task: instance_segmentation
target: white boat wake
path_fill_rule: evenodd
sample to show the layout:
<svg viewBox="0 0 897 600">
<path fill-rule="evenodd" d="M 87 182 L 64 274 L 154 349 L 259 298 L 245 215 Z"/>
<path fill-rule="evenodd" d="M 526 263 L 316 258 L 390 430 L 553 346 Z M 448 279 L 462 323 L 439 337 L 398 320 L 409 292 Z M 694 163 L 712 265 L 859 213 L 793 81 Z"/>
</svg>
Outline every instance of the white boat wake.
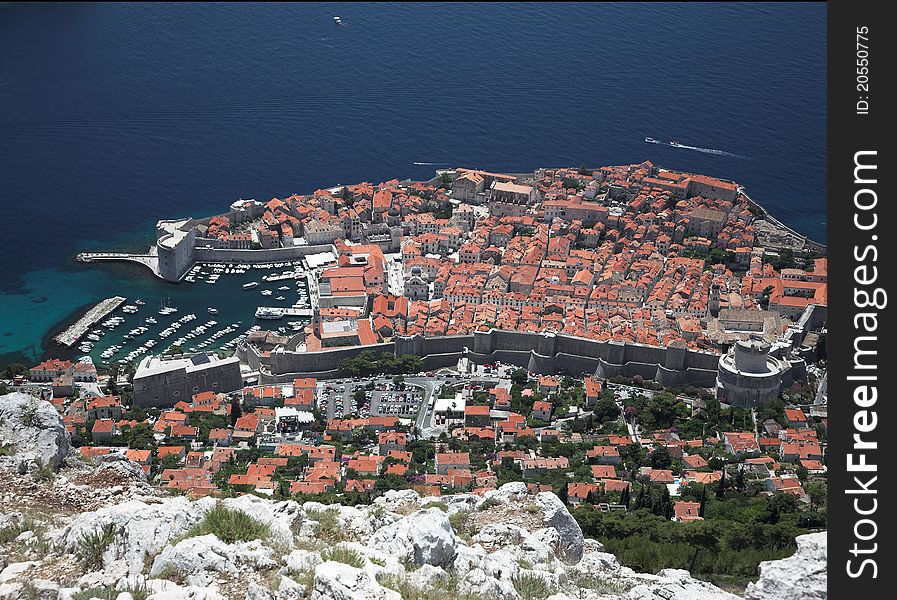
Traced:
<svg viewBox="0 0 897 600">
<path fill-rule="evenodd" d="M 670 146 L 676 148 L 685 149 L 710 154 L 739 158 L 747 158 L 747 157 L 721 150 L 708 148 L 704 148 L 682 144 L 676 141 L 663 141 L 648 137 L 646 137 L 644 142 Z"/>
<path fill-rule="evenodd" d="M 444 163 L 422 162 L 413 162 L 414 165 L 423 166 L 451 166 L 451 164 L 449 163 Z"/>
</svg>

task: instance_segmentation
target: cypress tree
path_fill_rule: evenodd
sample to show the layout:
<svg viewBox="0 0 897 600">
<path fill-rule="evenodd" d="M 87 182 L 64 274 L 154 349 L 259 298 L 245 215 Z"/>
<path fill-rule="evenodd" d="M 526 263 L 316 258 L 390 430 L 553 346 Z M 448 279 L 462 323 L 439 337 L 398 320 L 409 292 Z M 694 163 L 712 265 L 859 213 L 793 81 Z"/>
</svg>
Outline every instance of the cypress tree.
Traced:
<svg viewBox="0 0 897 600">
<path fill-rule="evenodd" d="M 702 492 L 700 500 L 699 515 L 702 519 L 704 517 L 706 501 L 706 485 L 702 487 Z"/>
</svg>

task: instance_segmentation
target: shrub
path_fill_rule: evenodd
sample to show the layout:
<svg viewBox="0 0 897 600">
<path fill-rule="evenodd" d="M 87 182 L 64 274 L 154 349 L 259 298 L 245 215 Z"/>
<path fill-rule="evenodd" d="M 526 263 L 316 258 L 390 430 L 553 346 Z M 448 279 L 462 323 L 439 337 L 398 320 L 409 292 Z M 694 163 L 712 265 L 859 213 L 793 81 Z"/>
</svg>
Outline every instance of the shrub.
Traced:
<svg viewBox="0 0 897 600">
<path fill-rule="evenodd" d="M 118 532 L 114 524 L 110 523 L 103 526 L 99 531 L 95 531 L 81 536 L 77 542 L 76 554 L 83 560 L 87 568 L 93 570 L 100 569 L 103 565 L 103 555 L 108 546 L 112 543 Z"/>
<path fill-rule="evenodd" d="M 39 420 L 37 416 L 38 406 L 35 402 L 29 402 L 28 404 L 22 407 L 20 415 L 20 421 L 23 426 L 28 427 L 37 427 L 39 424 Z"/>
<path fill-rule="evenodd" d="M 469 511 L 459 511 L 449 516 L 449 521 L 451 526 L 455 533 L 463 538 L 471 536 L 471 526 L 470 522 L 471 516 Z"/>
<path fill-rule="evenodd" d="M 501 505 L 501 501 L 494 497 L 490 497 L 482 502 L 483 503 L 479 505 L 478 510 L 483 511 L 493 507 Z"/>
<path fill-rule="evenodd" d="M 626 591 L 625 587 L 617 582 L 609 580 L 597 575 L 589 573 L 576 573 L 571 579 L 577 587 L 596 591 L 601 594 L 607 594 L 622 593 Z"/>
<path fill-rule="evenodd" d="M 365 566 L 365 559 L 363 555 L 354 549 L 344 546 L 338 545 L 324 550 L 321 554 L 322 560 L 340 562 L 360 569 Z"/>
<path fill-rule="evenodd" d="M 192 537 L 213 534 L 226 543 L 232 543 L 240 541 L 248 541 L 268 538 L 270 534 L 270 529 L 268 525 L 239 510 L 228 508 L 221 504 L 217 504 L 214 508 L 207 512 L 203 520 L 192 528 L 185 537 Z"/>
<path fill-rule="evenodd" d="M 71 600 L 89 600 L 93 599 L 108 600 L 115 600 L 121 592 L 111 587 L 94 587 L 82 591 L 76 592 L 71 595 Z"/>
<path fill-rule="evenodd" d="M 524 600 L 543 600 L 553 593 L 552 586 L 544 579 L 540 576 L 533 573 L 521 572 L 512 579 L 514 587 Z"/>
<path fill-rule="evenodd" d="M 448 512 L 448 506 L 445 502 L 441 501 L 430 501 L 422 508 L 426 509 L 433 508 L 438 508 L 444 512 Z"/>
<path fill-rule="evenodd" d="M 329 508 L 322 510 L 311 510 L 307 511 L 308 518 L 318 522 L 317 535 L 320 539 L 334 543 L 342 541 L 346 538 L 341 524 L 338 517 L 338 509 L 334 508 Z"/>
<path fill-rule="evenodd" d="M 434 582 L 427 588 L 419 588 L 400 576 L 391 574 L 382 573 L 377 576 L 377 581 L 383 586 L 399 593 L 403 600 L 444 600 L 449 597 L 455 600 L 485 600 L 485 597 L 475 594 L 462 594 L 458 592 L 458 578 L 452 574 L 447 578 L 440 579 Z"/>
</svg>

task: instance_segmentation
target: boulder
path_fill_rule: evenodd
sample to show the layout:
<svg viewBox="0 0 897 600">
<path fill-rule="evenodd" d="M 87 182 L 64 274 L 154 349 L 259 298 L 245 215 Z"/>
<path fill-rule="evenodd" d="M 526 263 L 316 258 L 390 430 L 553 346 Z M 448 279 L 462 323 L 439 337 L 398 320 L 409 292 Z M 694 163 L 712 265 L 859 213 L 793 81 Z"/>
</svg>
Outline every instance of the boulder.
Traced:
<svg viewBox="0 0 897 600">
<path fill-rule="evenodd" d="M 385 553 L 390 554 L 402 562 L 417 565 L 427 564 L 441 566 L 450 564 L 455 555 L 458 541 L 451 526 L 447 514 L 438 508 L 431 508 L 426 510 L 420 510 L 376 531 L 368 543 L 369 546 Z"/>
<path fill-rule="evenodd" d="M 250 494 L 246 494 L 233 498 L 227 498 L 222 501 L 225 507 L 242 511 L 257 520 L 268 525 L 273 536 L 285 543 L 292 546 L 293 531 L 302 520 L 302 508 L 296 501 L 273 501 Z"/>
<path fill-rule="evenodd" d="M 135 576 L 142 572 L 146 556 L 156 556 L 173 539 L 185 533 L 203 519 L 206 512 L 214 506 L 215 499 L 206 498 L 193 502 L 179 495 L 158 503 L 148 504 L 138 500 L 133 500 L 78 515 L 68 526 L 54 532 L 52 536 L 57 544 L 62 546 L 66 551 L 73 552 L 77 550 L 79 541 L 85 536 L 102 530 L 107 525 L 113 526 L 117 532 L 113 543 L 106 553 L 106 561 L 119 557 L 126 562 L 129 575 Z"/>
<path fill-rule="evenodd" d="M 541 508 L 543 517 L 543 524 L 547 527 L 555 529 L 559 535 L 555 552 L 558 558 L 569 564 L 574 564 L 582 558 L 583 552 L 583 534 L 579 525 L 567 509 L 563 502 L 554 494 L 550 492 L 540 492 L 535 497 L 535 502 Z"/>
<path fill-rule="evenodd" d="M 3 458 L 3 462 L 11 462 L 19 473 L 25 473 L 34 465 L 57 470 L 70 451 L 70 436 L 60 415 L 52 404 L 43 400 L 38 400 L 29 395 L 18 392 L 0 396 L 0 446 L 7 446 L 13 454 Z"/>
<path fill-rule="evenodd" d="M 380 585 L 370 573 L 343 563 L 328 561 L 315 567 L 314 586 L 311 600 L 402 600 L 401 595 L 397 592 Z"/>
<path fill-rule="evenodd" d="M 556 568 L 559 564 L 552 547 L 556 547 L 558 535 L 555 529 L 543 530 L 550 532 L 555 535 L 547 537 L 555 544 L 547 544 L 538 537 L 515 525 L 502 523 L 485 525 L 473 538 L 473 541 L 492 551 L 500 549 L 505 549 L 515 556 L 518 561 L 525 561 L 534 566 L 550 570 Z"/>
<path fill-rule="evenodd" d="M 458 587 L 458 591 L 462 594 L 476 595 L 486 598 L 492 598 L 500 600 L 519 600 L 521 597 L 511 581 L 498 579 L 490 575 L 481 569 L 474 569 L 466 574 L 461 581 Z"/>
<path fill-rule="evenodd" d="M 738 596 L 722 590 L 711 584 L 700 580 L 693 579 L 688 571 L 675 569 L 664 569 L 657 576 L 655 581 L 636 585 L 624 597 L 628 600 L 656 600 L 660 598 L 666 598 L 678 600 L 740 600 Z"/>
<path fill-rule="evenodd" d="M 99 463 L 96 468 L 96 472 L 110 471 L 122 477 L 142 482 L 146 481 L 146 474 L 139 464 L 126 458 L 124 455 L 115 453 L 99 456 Z"/>
<path fill-rule="evenodd" d="M 483 496 L 482 500 L 477 504 L 480 505 L 488 501 L 497 501 L 503 504 L 507 504 L 513 501 L 522 499 L 528 497 L 528 490 L 525 482 L 510 482 L 503 485 L 496 490 L 487 491 Z"/>
<path fill-rule="evenodd" d="M 208 586 L 215 578 L 209 573 L 216 572 L 236 576 L 240 571 L 240 567 L 259 568 L 273 567 L 277 564 L 273 559 L 273 550 L 264 545 L 258 540 L 229 544 L 222 541 L 212 534 L 182 540 L 174 546 L 168 546 L 154 559 L 150 572 L 150 577 L 157 577 L 166 573 L 176 572 L 184 576 L 189 584 L 199 586 Z"/>
<path fill-rule="evenodd" d="M 827 598 L 827 537 L 825 532 L 821 532 L 796 537 L 797 551 L 790 557 L 779 560 L 761 562 L 759 566 L 760 576 L 756 583 L 750 583 L 745 592 L 745 599 L 750 600 L 766 600 L 774 598 L 778 600 L 823 600 Z"/>
</svg>

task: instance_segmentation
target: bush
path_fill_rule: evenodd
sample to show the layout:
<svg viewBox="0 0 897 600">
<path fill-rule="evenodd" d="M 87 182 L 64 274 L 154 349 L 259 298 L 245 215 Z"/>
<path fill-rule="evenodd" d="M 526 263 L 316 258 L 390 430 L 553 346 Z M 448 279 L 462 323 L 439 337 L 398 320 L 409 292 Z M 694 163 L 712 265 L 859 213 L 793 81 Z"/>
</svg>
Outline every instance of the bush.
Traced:
<svg viewBox="0 0 897 600">
<path fill-rule="evenodd" d="M 270 534 L 270 527 L 240 510 L 230 509 L 221 504 L 217 504 L 214 508 L 207 512 L 202 521 L 189 530 L 186 538 L 213 534 L 226 543 L 233 543 L 239 541 L 248 541 L 268 538 Z"/>
<path fill-rule="evenodd" d="M 76 592 L 71 595 L 71 600 L 89 600 L 93 599 L 106 600 L 115 600 L 121 592 L 112 587 L 94 587 L 82 591 Z"/>
<path fill-rule="evenodd" d="M 543 600 L 553 593 L 552 586 L 544 579 L 540 576 L 534 573 L 521 572 L 511 580 L 516 590 L 524 600 Z"/>
<path fill-rule="evenodd" d="M 344 546 L 338 545 L 324 550 L 321 554 L 322 560 L 340 562 L 360 569 L 365 566 L 365 559 L 363 555 L 354 549 Z"/>
<path fill-rule="evenodd" d="M 334 508 L 330 508 L 322 510 L 311 510 L 307 511 L 307 518 L 318 522 L 317 536 L 322 540 L 334 543 L 345 540 L 343 528 L 338 518 L 338 509 Z"/>
<path fill-rule="evenodd" d="M 481 503 L 478 508 L 479 511 L 484 511 L 490 508 L 501 505 L 501 501 L 493 497 L 490 497 Z"/>
<path fill-rule="evenodd" d="M 459 536 L 463 538 L 469 537 L 472 532 L 470 529 L 470 511 L 459 511 L 449 516 L 449 522 L 454 532 Z"/>
<path fill-rule="evenodd" d="M 114 540 L 118 532 L 114 524 L 109 523 L 105 525 L 98 531 L 83 535 L 78 539 L 77 544 L 76 553 L 83 561 L 86 567 L 91 570 L 95 570 L 100 569 L 103 565 L 103 554 L 108 547 Z"/>
<path fill-rule="evenodd" d="M 445 502 L 441 501 L 431 501 L 421 508 L 424 508 L 422 509 L 437 508 L 444 512 L 448 512 L 448 506 Z"/>
</svg>

